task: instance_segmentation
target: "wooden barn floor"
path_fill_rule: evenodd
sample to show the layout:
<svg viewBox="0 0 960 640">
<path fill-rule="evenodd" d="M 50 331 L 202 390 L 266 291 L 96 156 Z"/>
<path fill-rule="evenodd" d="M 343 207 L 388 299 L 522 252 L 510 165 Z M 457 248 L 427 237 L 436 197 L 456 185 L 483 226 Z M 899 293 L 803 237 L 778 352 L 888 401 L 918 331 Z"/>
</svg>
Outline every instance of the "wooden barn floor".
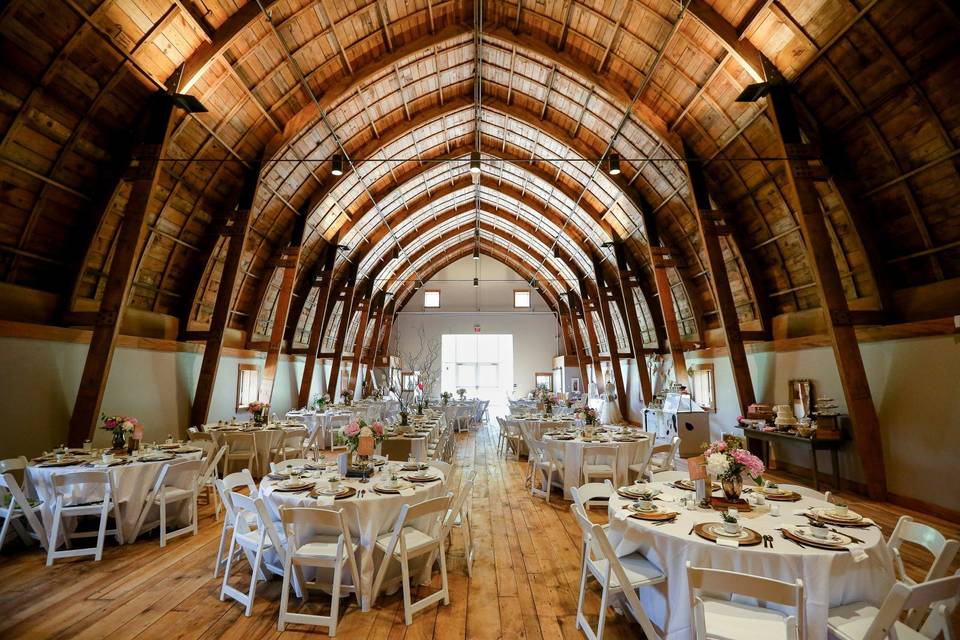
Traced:
<svg viewBox="0 0 960 640">
<path fill-rule="evenodd" d="M 572 638 L 584 637 L 575 627 L 580 535 L 568 506 L 556 493 L 551 505 L 530 497 L 523 484 L 524 464 L 496 455 L 496 425 L 460 436 L 456 457 L 455 476 L 473 467 L 478 471 L 473 506 L 473 520 L 478 549 L 472 580 L 466 579 L 461 536 L 455 529 L 449 564 L 451 605 L 431 608 L 415 616 L 411 627 L 404 626 L 401 595 L 381 596 L 372 612 L 361 613 L 353 600 L 344 600 L 337 637 L 343 639 Z M 280 581 L 277 577 L 259 588 L 252 617 L 244 617 L 239 603 L 218 601 L 220 582 L 211 577 L 220 528 L 209 506 L 203 506 L 200 535 L 175 539 L 162 551 L 155 537 L 142 538 L 129 546 L 110 545 L 99 564 L 87 559 L 60 561 L 52 568 L 45 567 L 42 552 L 9 543 L 0 556 L 0 638 L 164 638 L 313 638 L 327 635 L 316 628 L 292 625 L 282 635 L 276 631 Z M 855 509 L 876 520 L 888 535 L 900 514 L 911 512 L 892 505 L 868 501 L 860 496 L 843 494 Z M 639 626 L 610 611 L 605 636 L 610 639 L 641 637 Z M 916 519 L 929 522 L 951 537 L 960 537 L 959 526 L 914 512 Z M 914 574 L 928 561 L 918 554 L 906 553 L 906 560 Z M 595 617 L 599 600 L 597 590 L 592 588 L 587 608 Z M 605 521 L 604 509 L 592 510 L 595 521 Z"/>
</svg>

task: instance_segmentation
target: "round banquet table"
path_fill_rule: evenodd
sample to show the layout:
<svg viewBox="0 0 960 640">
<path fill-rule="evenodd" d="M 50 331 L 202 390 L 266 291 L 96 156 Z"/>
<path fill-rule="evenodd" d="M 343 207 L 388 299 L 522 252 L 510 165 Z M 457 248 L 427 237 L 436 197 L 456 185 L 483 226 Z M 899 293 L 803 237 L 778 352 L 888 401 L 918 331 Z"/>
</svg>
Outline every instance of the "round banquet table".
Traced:
<svg viewBox="0 0 960 640">
<path fill-rule="evenodd" d="M 42 501 L 41 512 L 44 527 L 49 532 L 52 526 L 55 501 L 53 486 L 53 475 L 75 472 L 103 471 L 109 469 L 119 510 L 124 541 L 128 543 L 132 540 L 135 526 L 146 497 L 163 465 L 192 460 L 200 460 L 202 451 L 185 443 L 184 450 L 193 449 L 190 453 L 176 453 L 174 459 L 161 461 L 135 461 L 107 467 L 98 462 L 65 466 L 39 466 L 35 463 L 30 463 L 26 469 L 27 488 L 30 496 Z M 71 488 L 71 492 L 66 495 L 65 504 L 80 504 L 102 500 L 103 492 L 91 486 L 79 485 Z M 167 515 L 172 521 L 181 522 L 179 511 Z"/>
<path fill-rule="evenodd" d="M 616 476 L 621 483 L 626 483 L 628 479 L 628 465 L 644 460 L 648 456 L 654 440 L 646 434 L 637 433 L 630 436 L 631 441 L 620 441 L 610 438 L 608 433 L 607 439 L 584 440 L 582 434 L 571 440 L 556 439 L 549 435 L 543 435 L 543 442 L 562 451 L 562 459 L 564 468 L 563 487 L 565 500 L 573 500 L 570 487 L 578 487 L 584 483 L 581 472 L 583 461 L 584 450 L 591 447 L 601 447 L 614 446 L 619 450 L 616 462 Z"/>
<path fill-rule="evenodd" d="M 218 448 L 224 446 L 226 440 L 223 435 L 230 433 L 249 433 L 254 435 L 256 454 L 254 468 L 250 470 L 254 477 L 261 477 L 270 472 L 271 450 L 278 446 L 286 431 L 302 428 L 304 425 L 297 423 L 277 425 L 264 428 L 239 425 L 214 424 L 204 425 L 204 431 L 209 432 Z M 238 469 L 232 468 L 227 471 L 233 471 Z"/>
<path fill-rule="evenodd" d="M 720 512 L 708 509 L 687 510 L 676 500 L 695 495 L 664 482 L 655 482 L 654 486 L 663 491 L 657 504 L 661 509 L 675 510 L 680 513 L 672 523 L 656 525 L 625 516 L 630 513 L 625 507 L 631 502 L 615 492 L 608 503 L 610 526 L 607 535 L 617 555 L 623 556 L 638 550 L 668 577 L 662 584 L 640 588 L 639 595 L 647 616 L 665 632 L 665 638 L 690 638 L 694 637 L 689 600 L 686 566 L 688 560 L 693 566 L 736 571 L 791 582 L 801 577 L 804 586 L 806 639 L 823 640 L 827 638 L 828 608 L 859 601 L 881 602 L 893 584 L 892 559 L 881 532 L 876 526 L 860 528 L 836 528 L 865 541 L 855 546 L 867 554 L 859 563 L 848 550 L 835 551 L 800 546 L 782 537 L 778 529 L 785 526 L 807 524 L 807 519 L 796 512 L 813 507 L 827 506 L 826 501 L 805 497 L 796 502 L 768 502 L 762 506 L 754 506 L 752 512 L 741 513 L 741 524 L 760 533 L 774 536 L 773 548 L 765 548 L 763 544 L 736 548 L 721 546 L 690 531 L 696 523 L 720 521 Z M 780 504 L 781 516 L 772 516 L 768 507 L 772 504 Z"/>
<path fill-rule="evenodd" d="M 364 497 L 358 499 L 357 494 L 351 497 L 336 500 L 332 508 L 344 510 L 345 521 L 349 524 L 353 543 L 357 549 L 362 595 L 362 610 L 369 611 L 374 579 L 382 557 L 375 557 L 376 540 L 378 536 L 391 532 L 404 504 L 416 505 L 427 500 L 443 496 L 447 493 L 446 479 L 441 471 L 432 469 L 442 479 L 428 483 L 413 483 L 414 495 L 406 496 L 397 494 L 383 495 L 372 491 L 377 483 L 384 480 L 382 471 L 371 477 L 369 482 L 361 483 L 359 478 L 344 478 L 341 483 L 356 489 L 367 489 Z M 320 507 L 319 500 L 306 492 L 284 492 L 276 490 L 277 481 L 266 478 L 260 483 L 260 492 L 272 519 L 280 523 L 280 507 Z M 391 567 L 384 584 L 400 573 L 397 565 Z M 429 581 L 430 567 L 423 566 L 422 581 Z M 312 475 L 319 480 L 327 472 L 313 471 Z M 411 570 L 418 566 L 411 561 Z M 328 467 L 332 472 L 335 467 Z M 400 476 L 407 474 L 401 471 Z"/>
</svg>

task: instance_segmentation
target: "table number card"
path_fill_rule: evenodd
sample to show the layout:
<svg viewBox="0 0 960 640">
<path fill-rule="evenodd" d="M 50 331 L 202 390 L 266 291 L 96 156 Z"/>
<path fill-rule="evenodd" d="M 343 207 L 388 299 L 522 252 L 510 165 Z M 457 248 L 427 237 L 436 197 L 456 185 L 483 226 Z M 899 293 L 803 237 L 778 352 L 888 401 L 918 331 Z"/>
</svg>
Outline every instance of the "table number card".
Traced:
<svg viewBox="0 0 960 640">
<path fill-rule="evenodd" d="M 358 455 L 370 456 L 374 455 L 375 449 L 375 444 L 374 437 L 369 436 L 359 438 L 358 446 L 356 451 Z"/>
<path fill-rule="evenodd" d="M 689 474 L 689 478 L 693 481 L 702 479 L 706 480 L 708 477 L 706 471 L 705 456 L 698 456 L 687 459 Z"/>
</svg>

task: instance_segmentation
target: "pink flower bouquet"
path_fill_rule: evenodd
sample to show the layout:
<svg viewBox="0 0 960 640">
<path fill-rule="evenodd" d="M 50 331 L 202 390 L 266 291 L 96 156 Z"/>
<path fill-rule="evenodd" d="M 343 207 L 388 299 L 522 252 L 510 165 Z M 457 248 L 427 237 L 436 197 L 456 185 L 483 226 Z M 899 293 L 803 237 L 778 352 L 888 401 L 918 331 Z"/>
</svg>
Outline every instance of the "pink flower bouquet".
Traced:
<svg viewBox="0 0 960 640">
<path fill-rule="evenodd" d="M 384 425 L 378 421 L 369 426 L 364 419 L 360 419 L 351 422 L 345 426 L 342 432 L 343 437 L 351 451 L 356 451 L 360 443 L 360 438 L 369 437 L 373 438 L 375 443 L 379 444 L 384 439 L 385 433 Z"/>
<path fill-rule="evenodd" d="M 759 458 L 748 451 L 740 448 L 732 448 L 724 441 L 716 441 L 709 445 L 704 452 L 706 463 L 707 472 L 720 479 L 739 477 L 745 472 L 756 480 L 761 476 L 765 468 L 763 463 Z"/>
</svg>

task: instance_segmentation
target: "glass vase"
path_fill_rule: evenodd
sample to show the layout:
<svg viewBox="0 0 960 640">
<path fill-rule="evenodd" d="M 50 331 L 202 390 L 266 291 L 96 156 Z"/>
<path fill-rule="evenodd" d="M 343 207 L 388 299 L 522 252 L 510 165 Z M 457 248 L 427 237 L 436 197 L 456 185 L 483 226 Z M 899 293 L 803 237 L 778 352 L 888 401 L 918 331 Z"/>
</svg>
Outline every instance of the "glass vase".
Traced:
<svg viewBox="0 0 960 640">
<path fill-rule="evenodd" d="M 743 483 L 741 476 L 738 475 L 734 476 L 721 478 L 721 487 L 727 501 L 731 502 L 735 502 L 739 500 L 741 495 Z"/>
<path fill-rule="evenodd" d="M 113 431 L 112 449 L 126 449 L 126 439 L 125 435 L 123 431 L 118 429 Z"/>
</svg>

